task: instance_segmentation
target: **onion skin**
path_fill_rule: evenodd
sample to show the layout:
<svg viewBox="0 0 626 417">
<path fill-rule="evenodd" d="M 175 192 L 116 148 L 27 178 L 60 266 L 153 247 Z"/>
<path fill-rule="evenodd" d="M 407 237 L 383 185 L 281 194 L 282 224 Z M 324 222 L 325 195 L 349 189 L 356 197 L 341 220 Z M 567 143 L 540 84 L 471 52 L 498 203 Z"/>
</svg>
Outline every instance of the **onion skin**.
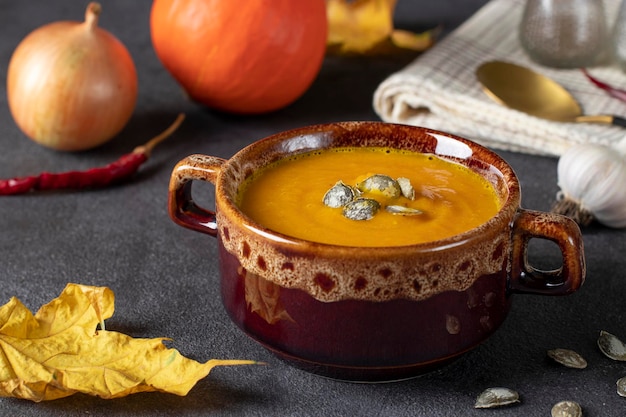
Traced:
<svg viewBox="0 0 626 417">
<path fill-rule="evenodd" d="M 81 151 L 99 146 L 114 137 L 128 122 L 135 108 L 138 86 L 136 70 L 133 60 L 125 46 L 109 32 L 96 26 L 101 7 L 96 3 L 90 3 L 85 14 L 85 22 L 60 21 L 48 24 L 33 31 L 22 40 L 12 55 L 8 68 L 7 83 L 8 104 L 12 115 L 19 128 L 30 138 L 40 144 L 53 149 L 65 151 Z"/>
</svg>

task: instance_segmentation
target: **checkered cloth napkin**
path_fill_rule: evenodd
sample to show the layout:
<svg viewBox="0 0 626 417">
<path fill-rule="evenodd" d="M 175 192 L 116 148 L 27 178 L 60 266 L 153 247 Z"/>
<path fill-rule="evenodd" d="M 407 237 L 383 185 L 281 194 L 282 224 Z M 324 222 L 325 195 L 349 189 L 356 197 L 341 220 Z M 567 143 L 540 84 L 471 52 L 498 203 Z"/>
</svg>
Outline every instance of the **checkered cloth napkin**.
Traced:
<svg viewBox="0 0 626 417">
<path fill-rule="evenodd" d="M 553 122 L 533 117 L 493 102 L 483 91 L 475 75 L 476 68 L 485 61 L 504 60 L 528 67 L 553 79 L 566 88 L 580 104 L 586 115 L 608 114 L 626 117 L 626 103 L 613 98 L 587 80 L 579 69 L 566 70 L 549 68 L 533 63 L 521 47 L 518 38 L 518 28 L 524 7 L 525 0 L 492 0 L 453 32 L 406 67 L 383 81 L 374 93 L 373 102 L 374 109 L 383 121 L 421 126 L 444 131 L 468 138 L 489 147 L 532 154 L 559 156 L 571 145 L 581 143 L 597 143 L 614 145 L 626 137 L 626 129 L 602 124 Z M 617 67 L 606 65 L 588 69 L 592 75 L 617 88 L 626 88 L 626 74 Z M 621 0 L 604 0 L 608 18 L 614 20 Z"/>
</svg>

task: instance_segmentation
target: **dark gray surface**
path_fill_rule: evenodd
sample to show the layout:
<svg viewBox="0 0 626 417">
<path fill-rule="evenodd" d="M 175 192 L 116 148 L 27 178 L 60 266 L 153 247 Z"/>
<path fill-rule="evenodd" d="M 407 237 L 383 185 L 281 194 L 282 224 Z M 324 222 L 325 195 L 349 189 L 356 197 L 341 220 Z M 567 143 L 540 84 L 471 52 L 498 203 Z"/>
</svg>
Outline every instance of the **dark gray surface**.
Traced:
<svg viewBox="0 0 626 417">
<path fill-rule="evenodd" d="M 109 286 L 116 293 L 116 312 L 106 327 L 138 337 L 172 337 L 172 346 L 200 362 L 213 358 L 246 358 L 269 362 L 268 366 L 217 368 L 185 397 L 154 393 L 107 401 L 82 395 L 40 404 L 11 399 L 0 399 L 0 415 L 13 416 L 397 416 L 548 416 L 553 403 L 567 399 L 581 402 L 585 416 L 626 416 L 626 400 L 616 394 L 615 381 L 626 374 L 626 364 L 614 363 L 602 355 L 595 345 L 599 330 L 605 329 L 626 339 L 624 298 L 626 294 L 625 233 L 596 226 L 584 230 L 588 267 L 587 283 L 579 293 L 566 297 L 516 296 L 506 323 L 487 342 L 443 370 L 406 382 L 368 385 L 331 381 L 291 368 L 274 358 L 231 324 L 219 301 L 215 240 L 177 226 L 167 217 L 166 202 L 169 175 L 176 161 L 193 152 L 228 157 L 247 144 L 281 130 L 316 123 L 345 120 L 378 120 L 371 107 L 373 89 L 389 74 L 407 64 L 409 59 L 327 59 L 315 84 L 296 104 L 272 114 L 247 118 L 220 114 L 188 102 L 153 54 L 149 36 L 149 1 L 103 1 L 101 24 L 125 42 L 137 65 L 140 83 L 138 106 L 131 122 L 117 139 L 96 150 L 76 154 L 51 152 L 25 138 L 13 122 L 7 106 L 4 81 L 11 52 L 28 32 L 47 22 L 64 19 L 82 20 L 86 1 L 0 1 L 0 76 L 0 177 L 22 176 L 38 172 L 80 169 L 108 163 L 163 130 L 181 110 L 189 116 L 177 134 L 158 148 L 131 184 L 96 191 L 50 193 L 0 198 L 0 304 L 17 295 L 33 311 L 59 294 L 67 282 Z M 555 159 L 500 152 L 513 166 L 521 180 L 525 208 L 548 210 L 557 190 Z M 444 22 L 448 28 L 470 16 L 485 0 L 400 1 L 402 26 L 421 29 Z M 522 404 L 496 410 L 473 410 L 475 396 L 489 386 L 506 386 L 520 391 Z M 590 366 L 584 370 L 570 370 L 546 360 L 546 350 L 558 347 L 575 349 L 587 358 Z M 559 255 L 538 249 L 533 257 L 537 263 L 555 264 Z M 211 207 L 211 188 L 197 185 L 197 199 Z"/>
</svg>

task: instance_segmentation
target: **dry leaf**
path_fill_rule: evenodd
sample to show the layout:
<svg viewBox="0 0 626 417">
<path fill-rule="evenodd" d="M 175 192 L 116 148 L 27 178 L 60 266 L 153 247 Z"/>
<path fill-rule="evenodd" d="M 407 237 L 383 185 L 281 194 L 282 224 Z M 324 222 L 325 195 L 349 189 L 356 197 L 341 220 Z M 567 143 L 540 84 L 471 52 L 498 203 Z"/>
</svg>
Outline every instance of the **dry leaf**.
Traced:
<svg viewBox="0 0 626 417">
<path fill-rule="evenodd" d="M 418 34 L 403 30 L 394 29 L 393 15 L 397 0 L 327 0 L 327 12 L 329 31 L 327 46 L 328 53 L 343 55 L 377 55 L 395 53 L 403 51 L 422 51 L 433 45 L 435 31 L 428 31 Z"/>
<path fill-rule="evenodd" d="M 184 357 L 176 349 L 169 349 L 163 344 L 164 338 L 146 339 L 136 339 L 121 333 L 104 330 L 103 321 L 112 316 L 114 309 L 114 294 L 108 288 L 68 284 L 59 297 L 44 305 L 34 316 L 15 296 L 0 309 L 0 396 L 28 399 L 36 402 L 61 398 L 79 392 L 107 399 L 116 398 L 139 392 L 158 391 L 185 396 L 200 378 L 204 378 L 214 366 L 252 364 L 257 362 L 241 360 L 211 360 L 203 364 Z M 99 323 L 102 330 L 95 331 Z"/>
<path fill-rule="evenodd" d="M 88 298 L 97 315 L 101 330 L 105 330 L 104 320 L 111 317 L 114 312 L 114 294 L 108 287 L 97 287 L 82 285 L 78 284 L 80 289 Z"/>
<path fill-rule="evenodd" d="M 282 320 L 294 322 L 294 321 L 285 308 L 280 300 L 280 286 L 263 278 L 257 274 L 251 273 L 240 267 L 239 273 L 244 275 L 244 280 L 245 300 L 250 311 L 256 313 L 264 319 L 268 324 L 274 324 Z"/>
</svg>

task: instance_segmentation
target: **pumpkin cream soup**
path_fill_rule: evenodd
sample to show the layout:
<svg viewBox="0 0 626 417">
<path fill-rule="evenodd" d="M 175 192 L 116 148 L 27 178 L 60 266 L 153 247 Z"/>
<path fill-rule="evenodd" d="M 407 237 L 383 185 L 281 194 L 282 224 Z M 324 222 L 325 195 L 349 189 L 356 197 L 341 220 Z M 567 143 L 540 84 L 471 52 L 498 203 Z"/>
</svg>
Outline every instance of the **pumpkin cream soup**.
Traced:
<svg viewBox="0 0 626 417">
<path fill-rule="evenodd" d="M 486 222 L 498 212 L 501 204 L 492 185 L 480 175 L 463 165 L 428 154 L 382 148 L 335 148 L 329 150 L 309 152 L 279 161 L 257 172 L 241 186 L 238 203 L 241 210 L 260 225 L 283 234 L 311 241 L 346 246 L 399 246 L 426 242 L 448 237 L 467 231 Z"/>
</svg>

